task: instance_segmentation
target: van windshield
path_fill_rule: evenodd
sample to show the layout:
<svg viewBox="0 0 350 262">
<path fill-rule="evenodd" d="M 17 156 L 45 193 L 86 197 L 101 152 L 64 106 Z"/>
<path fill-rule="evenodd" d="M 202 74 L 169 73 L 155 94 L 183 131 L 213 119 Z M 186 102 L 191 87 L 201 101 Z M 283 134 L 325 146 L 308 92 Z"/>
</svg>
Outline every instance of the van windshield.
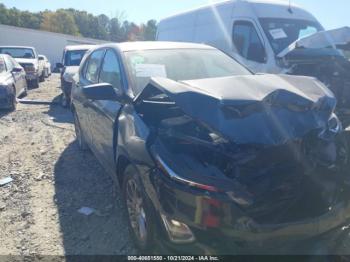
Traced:
<svg viewBox="0 0 350 262">
<path fill-rule="evenodd" d="M 73 50 L 71 51 L 66 51 L 65 53 L 64 62 L 64 66 L 79 66 L 82 59 L 87 51 L 88 50 Z"/>
<path fill-rule="evenodd" d="M 219 50 L 211 49 L 170 49 L 168 50 L 156 50 L 134 51 L 125 52 L 126 59 L 132 82 L 134 82 L 134 93 L 137 94 L 148 84 L 150 77 L 165 77 L 175 81 L 199 79 L 251 74 L 252 73 L 233 59 Z"/>
<path fill-rule="evenodd" d="M 324 30 L 321 25 L 317 22 L 304 20 L 294 19 L 268 18 L 259 18 L 260 22 L 267 37 L 268 38 L 274 52 L 277 55 L 285 49 L 294 42 L 302 38 L 309 36 L 318 32 Z"/>
<path fill-rule="evenodd" d="M 0 52 L 1 54 L 5 54 L 9 55 L 14 58 L 18 58 L 33 59 L 35 58 L 35 55 L 32 49 L 28 48 L 19 48 L 3 47 L 5 48 L 0 48 Z"/>
</svg>

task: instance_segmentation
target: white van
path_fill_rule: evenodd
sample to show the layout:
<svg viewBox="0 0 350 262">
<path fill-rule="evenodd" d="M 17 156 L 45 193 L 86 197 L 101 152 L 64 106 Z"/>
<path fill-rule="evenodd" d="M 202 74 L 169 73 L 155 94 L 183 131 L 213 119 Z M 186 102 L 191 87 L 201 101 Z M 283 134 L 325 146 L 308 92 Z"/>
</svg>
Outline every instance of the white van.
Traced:
<svg viewBox="0 0 350 262">
<path fill-rule="evenodd" d="M 288 0 L 283 1 L 277 0 L 230 0 L 225 2 L 215 3 L 169 17 L 160 21 L 157 33 L 157 41 L 174 41 L 204 43 L 215 47 L 223 51 L 257 73 L 284 73 L 316 77 L 323 82 L 334 92 L 338 99 L 338 107 L 350 108 L 350 63 L 344 52 L 345 47 L 350 50 L 350 28 L 346 27 L 330 31 L 326 31 L 313 15 L 307 11 L 293 4 L 289 4 Z"/>
<path fill-rule="evenodd" d="M 296 40 L 307 35 L 313 34 L 324 29 L 314 16 L 305 10 L 295 5 L 289 5 L 288 1 L 231 0 L 206 6 L 166 18 L 159 22 L 157 36 L 157 40 L 162 41 L 177 41 L 203 43 L 214 46 L 230 55 L 256 72 L 279 73 L 281 69 L 276 60 L 276 56 Z"/>
</svg>

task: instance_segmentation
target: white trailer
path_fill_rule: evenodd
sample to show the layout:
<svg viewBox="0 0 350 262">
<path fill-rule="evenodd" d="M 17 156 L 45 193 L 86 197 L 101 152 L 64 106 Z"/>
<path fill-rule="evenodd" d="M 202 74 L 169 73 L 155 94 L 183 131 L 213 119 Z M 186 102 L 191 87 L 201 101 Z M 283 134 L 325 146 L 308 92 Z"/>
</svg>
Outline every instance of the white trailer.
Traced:
<svg viewBox="0 0 350 262">
<path fill-rule="evenodd" d="M 61 62 L 64 48 L 68 45 L 96 44 L 107 43 L 105 41 L 88 38 L 79 37 L 63 34 L 31 29 L 17 27 L 4 25 L 0 25 L 0 46 L 10 45 L 11 46 L 30 46 L 35 47 L 38 53 L 46 56 L 49 60 L 51 62 L 52 68 L 55 67 L 56 63 Z"/>
</svg>

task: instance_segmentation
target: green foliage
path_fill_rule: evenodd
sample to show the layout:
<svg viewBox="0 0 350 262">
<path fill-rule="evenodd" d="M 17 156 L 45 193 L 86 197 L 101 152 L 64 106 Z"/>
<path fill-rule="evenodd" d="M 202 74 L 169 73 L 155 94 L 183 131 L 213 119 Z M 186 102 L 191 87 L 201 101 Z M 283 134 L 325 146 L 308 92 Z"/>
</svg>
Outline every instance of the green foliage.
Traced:
<svg viewBox="0 0 350 262">
<path fill-rule="evenodd" d="M 39 29 L 47 31 L 67 34 L 117 42 L 144 40 L 151 41 L 155 39 L 157 24 L 156 20 L 151 20 L 144 24 L 138 25 L 125 19 L 124 18 L 124 13 L 118 13 L 115 17 L 111 18 L 105 15 L 94 16 L 94 15 L 86 12 L 70 8 L 71 9 L 59 9 L 55 11 L 46 11 L 34 13 L 27 11 L 21 11 L 15 8 L 8 8 L 3 4 L 0 3 L 0 24 L 4 24 L 9 25 L 34 29 Z"/>
</svg>

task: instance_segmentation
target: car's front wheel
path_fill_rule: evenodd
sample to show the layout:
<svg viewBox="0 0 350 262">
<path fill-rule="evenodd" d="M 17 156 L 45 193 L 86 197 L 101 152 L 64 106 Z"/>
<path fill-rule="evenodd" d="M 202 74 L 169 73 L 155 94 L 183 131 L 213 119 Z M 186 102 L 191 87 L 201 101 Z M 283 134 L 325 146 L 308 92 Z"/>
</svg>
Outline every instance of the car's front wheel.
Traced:
<svg viewBox="0 0 350 262">
<path fill-rule="evenodd" d="M 86 141 L 83 133 L 81 129 L 80 123 L 76 112 L 74 112 L 74 122 L 76 137 L 79 147 L 82 151 L 86 151 L 88 149 L 88 145 Z"/>
<path fill-rule="evenodd" d="M 154 210 L 150 201 L 146 194 L 142 183 L 136 169 L 130 165 L 124 170 L 123 183 L 123 195 L 126 207 L 127 207 L 128 219 L 130 232 L 135 243 L 141 252 L 150 252 L 154 247 L 154 227 L 155 221 Z"/>
</svg>

